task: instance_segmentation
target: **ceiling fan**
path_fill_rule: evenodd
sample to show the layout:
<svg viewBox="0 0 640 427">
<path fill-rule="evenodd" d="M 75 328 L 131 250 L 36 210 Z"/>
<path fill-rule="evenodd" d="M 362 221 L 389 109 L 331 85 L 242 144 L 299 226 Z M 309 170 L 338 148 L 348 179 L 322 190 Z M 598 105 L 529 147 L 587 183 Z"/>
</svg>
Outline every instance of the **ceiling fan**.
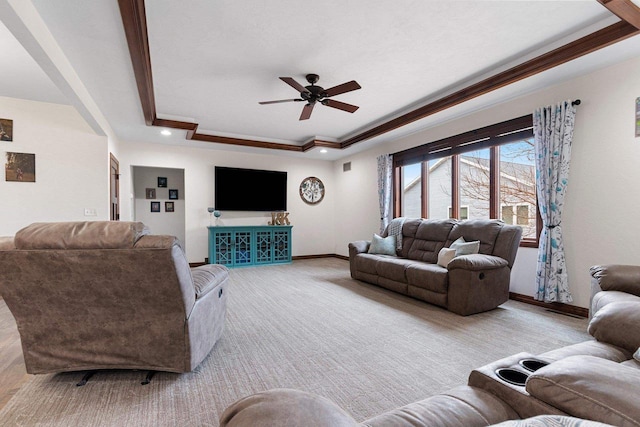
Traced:
<svg viewBox="0 0 640 427">
<path fill-rule="evenodd" d="M 288 102 L 299 102 L 306 101 L 307 103 L 303 108 L 299 121 L 309 119 L 314 107 L 317 102 L 330 107 L 353 113 L 360 107 L 354 105 L 334 100 L 329 98 L 336 95 L 359 89 L 362 87 L 355 81 L 351 81 L 326 89 L 316 85 L 319 79 L 319 75 L 315 74 L 306 74 L 306 80 L 311 84 L 307 86 L 303 86 L 291 77 L 280 77 L 280 79 L 301 93 L 299 98 L 259 102 L 259 104 L 270 104 Z"/>
</svg>

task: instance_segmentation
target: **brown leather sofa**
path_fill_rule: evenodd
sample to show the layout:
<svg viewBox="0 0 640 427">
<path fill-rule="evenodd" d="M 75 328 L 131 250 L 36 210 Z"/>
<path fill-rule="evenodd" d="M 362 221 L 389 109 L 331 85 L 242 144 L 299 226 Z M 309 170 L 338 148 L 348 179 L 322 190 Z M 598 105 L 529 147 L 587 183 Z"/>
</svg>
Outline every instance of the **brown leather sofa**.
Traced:
<svg viewBox="0 0 640 427">
<path fill-rule="evenodd" d="M 353 278 L 374 284 L 445 308 L 460 315 L 468 315 L 493 309 L 508 300 L 511 269 L 520 243 L 522 232 L 521 227 L 508 225 L 498 220 L 468 220 L 464 221 L 423 219 L 406 219 L 402 226 L 402 247 L 395 256 L 368 253 L 371 241 L 357 241 L 349 244 L 350 271 Z M 444 267 L 437 264 L 439 251 L 461 237 L 467 242 L 480 241 L 478 254 L 456 256 Z M 386 230 L 382 237 L 387 236 Z"/>
<path fill-rule="evenodd" d="M 225 410 L 220 419 L 220 427 L 297 426 L 433 427 L 518 426 L 640 426 L 640 304 L 640 267 L 610 265 L 593 267 L 590 272 L 603 289 L 594 295 L 592 308 L 595 312 L 587 328 L 593 339 L 537 355 L 521 353 L 505 358 L 472 371 L 467 384 L 444 393 L 390 411 L 359 423 L 327 398 L 292 389 L 273 389 L 240 399 Z"/>
<path fill-rule="evenodd" d="M 193 370 L 209 353 L 223 332 L 226 307 L 228 271 L 224 266 L 212 265 L 190 268 L 180 243 L 174 236 L 151 235 L 142 222 L 86 222 L 36 223 L 22 229 L 12 238 L 0 238 L 0 292 L 18 325 L 27 372 L 33 374 L 68 371 L 107 369 L 139 369 L 155 371 L 186 372 Z"/>
</svg>

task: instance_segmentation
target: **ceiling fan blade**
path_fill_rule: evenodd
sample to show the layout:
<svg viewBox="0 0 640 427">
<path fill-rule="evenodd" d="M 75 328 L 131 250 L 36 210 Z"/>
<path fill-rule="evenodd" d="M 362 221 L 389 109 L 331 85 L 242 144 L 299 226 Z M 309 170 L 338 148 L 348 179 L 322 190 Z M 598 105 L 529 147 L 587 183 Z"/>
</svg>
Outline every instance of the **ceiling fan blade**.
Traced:
<svg viewBox="0 0 640 427">
<path fill-rule="evenodd" d="M 354 105 L 334 100 L 330 99 L 327 99 L 322 101 L 323 105 L 324 105 L 346 111 L 352 113 L 356 111 L 359 107 Z"/>
<path fill-rule="evenodd" d="M 315 105 L 315 103 L 307 103 L 304 107 L 303 109 L 299 120 L 306 120 L 310 118 L 312 112 Z"/>
<path fill-rule="evenodd" d="M 280 77 L 281 80 L 289 85 L 301 93 L 310 93 L 307 89 L 292 78 L 290 77 Z"/>
<path fill-rule="evenodd" d="M 344 83 L 325 90 L 326 96 L 330 97 L 362 88 L 356 81 L 349 81 L 351 82 Z"/>
<path fill-rule="evenodd" d="M 303 101 L 303 100 L 298 98 L 296 99 L 286 99 L 282 100 L 266 101 L 260 102 L 258 103 L 264 105 L 267 104 L 271 104 L 289 102 L 296 102 Z"/>
</svg>

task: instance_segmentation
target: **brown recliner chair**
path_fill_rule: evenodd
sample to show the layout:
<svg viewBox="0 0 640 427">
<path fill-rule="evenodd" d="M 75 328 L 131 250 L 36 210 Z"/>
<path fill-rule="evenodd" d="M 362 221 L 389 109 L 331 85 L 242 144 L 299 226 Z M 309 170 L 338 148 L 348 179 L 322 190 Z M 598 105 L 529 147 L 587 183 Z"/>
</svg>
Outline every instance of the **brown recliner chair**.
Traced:
<svg viewBox="0 0 640 427">
<path fill-rule="evenodd" d="M 212 265 L 190 268 L 179 241 L 173 236 L 150 235 L 147 228 L 140 222 L 97 222 L 34 223 L 17 232 L 14 238 L 3 238 L 0 244 L 0 292 L 16 320 L 20 334 L 27 372 L 32 374 L 101 369 L 140 369 L 153 371 L 186 372 L 193 370 L 209 353 L 222 334 L 225 319 L 228 271 L 224 266 Z"/>
</svg>

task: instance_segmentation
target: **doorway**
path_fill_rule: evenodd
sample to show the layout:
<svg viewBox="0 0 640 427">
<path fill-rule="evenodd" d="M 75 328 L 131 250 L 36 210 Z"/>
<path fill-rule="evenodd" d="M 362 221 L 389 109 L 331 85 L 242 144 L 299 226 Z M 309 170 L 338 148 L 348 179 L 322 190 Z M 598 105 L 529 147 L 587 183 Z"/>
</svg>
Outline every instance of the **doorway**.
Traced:
<svg viewBox="0 0 640 427">
<path fill-rule="evenodd" d="M 119 170 L 119 162 L 111 152 L 110 155 L 110 221 L 119 221 L 120 217 L 119 210 L 119 179 L 120 175 Z"/>
</svg>

